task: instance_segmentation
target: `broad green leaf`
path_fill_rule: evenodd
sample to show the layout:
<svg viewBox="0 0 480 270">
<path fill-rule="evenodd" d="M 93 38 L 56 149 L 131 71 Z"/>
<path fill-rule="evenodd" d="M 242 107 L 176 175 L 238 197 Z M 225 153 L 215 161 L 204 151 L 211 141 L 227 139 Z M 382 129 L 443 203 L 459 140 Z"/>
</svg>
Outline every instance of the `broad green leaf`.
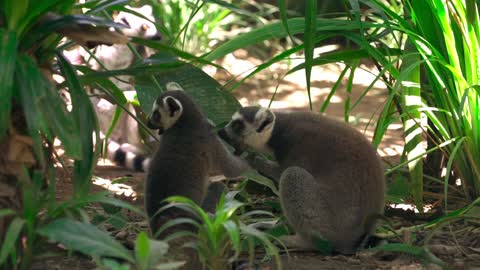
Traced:
<svg viewBox="0 0 480 270">
<path fill-rule="evenodd" d="M 38 18 L 45 14 L 45 13 L 50 11 L 54 11 L 56 6 L 60 5 L 60 4 L 73 6 L 73 0 L 44 0 L 40 1 L 25 1 L 30 2 L 28 8 L 22 10 L 27 12 L 25 14 L 21 19 L 21 24 L 19 27 L 19 32 L 24 30 L 36 22 Z M 21 0 L 24 1 L 26 0 Z"/>
<path fill-rule="evenodd" d="M 208 61 L 207 62 L 204 58 L 198 57 L 187 52 L 177 49 L 174 47 L 163 44 L 163 43 L 145 39 L 133 37 L 131 40 L 132 43 L 143 45 L 150 48 L 155 49 L 162 52 L 162 54 L 166 53 L 167 52 L 184 59 L 193 62 L 197 62 L 202 64 L 211 65 L 216 67 L 220 69 L 224 68 L 212 62 Z"/>
<path fill-rule="evenodd" d="M 16 49 L 17 43 L 16 36 L 15 32 L 7 32 L 1 29 L 0 30 L 0 77 L 0 139 L 4 136 L 9 128 L 10 124 L 10 117 L 12 105 L 13 83 L 14 74 L 16 58 Z"/>
<path fill-rule="evenodd" d="M 108 192 L 102 192 L 95 194 L 90 194 L 69 200 L 65 202 L 58 205 L 56 209 L 50 214 L 55 217 L 59 215 L 64 214 L 64 211 L 75 208 L 79 208 L 83 207 L 87 204 L 92 203 L 99 203 L 106 204 L 127 209 L 135 213 L 140 215 L 144 215 L 144 212 L 132 205 L 126 202 L 109 196 L 112 195 Z"/>
<path fill-rule="evenodd" d="M 6 232 L 5 237 L 0 247 L 0 265 L 4 265 L 3 264 L 8 257 L 8 256 L 19 242 L 16 242 L 19 240 L 19 236 L 21 232 L 23 229 L 25 221 L 18 217 L 14 219 L 13 219 L 8 228 Z"/>
<path fill-rule="evenodd" d="M 81 158 L 81 150 L 78 142 L 80 138 L 78 126 L 71 117 L 71 115 L 67 110 L 65 104 L 60 96 L 58 91 L 40 71 L 32 59 L 26 56 L 20 56 L 17 63 L 16 81 L 27 122 L 30 135 L 35 142 L 34 146 L 38 157 L 43 158 L 41 153 L 43 148 L 39 134 L 40 131 L 46 138 L 52 142 L 53 136 L 58 136 L 69 155 L 74 158 Z"/>
<path fill-rule="evenodd" d="M 107 233 L 90 224 L 64 218 L 60 218 L 43 227 L 39 228 L 37 232 L 42 235 L 52 240 L 60 243 L 64 245 L 68 248 L 91 256 L 110 257 L 120 258 L 133 263 L 134 259 L 130 251 L 125 248 L 122 244 L 118 242 Z"/>
<path fill-rule="evenodd" d="M 91 103 L 81 83 L 78 79 L 74 69 L 61 53 L 57 53 L 58 64 L 62 73 L 65 78 L 66 83 L 70 91 L 72 100 L 72 114 L 75 122 L 81 132 L 79 141 L 78 142 L 81 147 L 82 159 L 76 159 L 74 163 L 73 183 L 76 194 L 87 194 L 90 188 L 92 172 L 100 150 L 100 144 L 98 143 L 94 146 L 93 139 L 95 134 L 97 143 L 99 141 L 97 120 L 95 112 Z"/>
<path fill-rule="evenodd" d="M 230 120 L 232 115 L 240 106 L 239 102 L 236 99 L 230 92 L 223 89 L 219 83 L 200 69 L 190 64 L 185 64 L 184 66 L 171 70 L 158 70 L 155 77 L 164 89 L 167 83 L 173 81 L 178 83 L 196 102 L 202 109 L 206 116 L 215 123 L 222 123 Z M 147 77 L 138 77 L 136 81 L 136 87 L 140 103 L 142 108 L 145 112 L 150 113 L 154 100 L 158 97 L 160 91 L 152 81 Z"/>
<path fill-rule="evenodd" d="M 402 118 L 403 126 L 405 134 L 405 148 L 404 150 L 406 159 L 410 160 L 414 157 L 420 155 L 425 154 L 425 150 L 422 145 L 423 137 L 423 131 L 425 127 L 422 127 L 421 112 L 413 109 L 421 108 L 422 105 L 420 83 L 420 66 L 416 65 L 420 57 L 412 55 L 404 58 L 401 67 L 401 72 L 406 72 L 405 79 L 402 83 L 400 94 L 402 109 L 410 112 L 408 116 Z M 418 158 L 417 160 L 409 163 L 408 167 L 411 181 L 410 185 L 415 204 L 419 211 L 423 212 L 423 160 Z M 413 45 L 411 43 L 407 43 L 407 48 L 413 49 Z"/>
<path fill-rule="evenodd" d="M 313 244 L 315 247 L 321 254 L 326 255 L 331 255 L 333 251 L 333 249 L 332 245 L 329 241 L 317 236 L 318 237 L 314 237 L 313 242 Z"/>
</svg>

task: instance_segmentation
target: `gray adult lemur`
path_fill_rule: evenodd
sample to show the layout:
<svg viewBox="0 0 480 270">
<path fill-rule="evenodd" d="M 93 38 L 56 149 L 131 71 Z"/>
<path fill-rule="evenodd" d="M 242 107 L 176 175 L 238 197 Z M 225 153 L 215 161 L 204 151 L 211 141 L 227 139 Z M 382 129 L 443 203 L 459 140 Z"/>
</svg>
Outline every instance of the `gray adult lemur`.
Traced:
<svg viewBox="0 0 480 270">
<path fill-rule="evenodd" d="M 153 233 L 160 227 L 165 220 L 164 217 L 168 219 L 175 215 L 172 211 L 164 215 L 155 215 L 157 211 L 162 205 L 161 201 L 170 196 L 179 195 L 187 197 L 200 204 L 204 201 L 209 183 L 208 176 L 222 174 L 228 177 L 236 177 L 249 168 L 248 163 L 242 159 L 230 153 L 227 148 L 223 145 L 218 137 L 212 124 L 195 103 L 184 91 L 176 90 L 163 92 L 155 101 L 147 126 L 158 131 L 161 136 L 160 144 L 151 161 L 146 178 L 145 189 L 145 204 L 147 213 L 150 218 L 150 226 Z"/>
<path fill-rule="evenodd" d="M 278 163 L 262 160 L 257 157 L 249 160 L 251 166 L 261 173 L 279 181 L 281 206 L 287 219 L 298 234 L 284 238 L 286 246 L 310 249 L 314 247 L 314 239 L 318 237 L 328 240 L 337 252 L 346 253 L 353 253 L 374 229 L 376 216 L 383 213 L 385 184 L 381 165 L 374 149 L 362 134 L 346 124 L 308 112 L 276 113 L 262 107 L 244 107 L 234 114 L 231 121 L 219 134 L 236 147 L 236 154 L 241 153 L 246 147 L 272 154 Z"/>
</svg>

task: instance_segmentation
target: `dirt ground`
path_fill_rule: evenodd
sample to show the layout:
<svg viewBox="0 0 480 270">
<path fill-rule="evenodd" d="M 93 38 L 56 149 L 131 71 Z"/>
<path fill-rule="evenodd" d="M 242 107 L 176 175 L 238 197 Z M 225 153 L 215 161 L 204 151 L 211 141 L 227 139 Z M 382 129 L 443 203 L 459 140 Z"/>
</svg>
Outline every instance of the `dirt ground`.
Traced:
<svg viewBox="0 0 480 270">
<path fill-rule="evenodd" d="M 324 256 L 316 253 L 298 252 L 290 252 L 289 256 L 282 254 L 283 269 L 302 270 L 325 269 L 396 269 L 400 270 L 421 269 L 442 269 L 435 264 L 424 264 L 417 258 L 396 253 L 382 252 L 369 252 L 365 251 L 352 256 Z M 242 85 L 234 93 L 243 105 L 256 104 L 267 105 L 273 92 L 279 83 L 277 98 L 271 106 L 275 109 L 283 109 L 304 110 L 308 109 L 308 101 L 303 70 L 279 79 L 286 70 L 286 65 L 275 65 L 270 69 L 262 72 Z M 445 262 L 453 269 L 480 269 L 480 224 L 463 221 L 445 226 L 437 230 L 427 245 L 432 253 Z M 113 166 L 106 162 L 100 162 L 95 172 L 96 177 L 94 192 L 107 189 L 117 193 L 119 197 L 142 207 L 143 198 L 143 173 L 136 173 Z M 371 139 L 373 133 L 375 120 L 387 96 L 387 91 L 382 83 L 377 83 L 364 99 L 350 114 L 349 122 Z M 357 69 L 352 92 L 348 94 L 345 88 L 346 80 L 342 82 L 338 91 L 332 98 L 331 104 L 326 111 L 327 115 L 343 120 L 345 103 L 350 97 L 350 104 L 354 103 L 374 78 L 369 73 L 373 68 L 366 66 L 361 66 L 367 70 Z M 312 97 L 314 111 L 319 110 L 343 67 L 333 64 L 322 67 L 316 67 L 312 73 Z M 378 152 L 386 162 L 397 162 L 403 150 L 401 124 L 392 124 L 379 147 Z M 37 260 L 33 269 L 95 269 L 95 264 L 86 257 L 77 254 L 67 257 Z M 254 64 L 258 64 L 258 60 L 249 58 L 241 51 L 226 58 L 222 64 L 236 76 L 247 70 Z M 417 216 L 412 212 L 391 210 L 386 213 L 395 228 L 409 227 L 426 222 L 423 220 L 417 220 Z M 130 212 L 127 216 L 136 227 L 127 231 L 111 233 L 131 248 L 137 229 L 147 230 L 147 223 Z M 393 241 L 409 242 L 415 245 L 423 244 L 422 240 L 432 231 L 421 231 L 414 233 L 406 231 Z M 72 193 L 69 181 L 63 181 L 58 181 L 57 191 L 60 199 Z M 276 269 L 273 263 L 259 263 L 256 269 Z M 225 74 L 217 73 L 216 78 L 225 83 L 228 79 Z M 115 184 L 110 181 L 124 177 L 128 178 L 120 184 Z M 256 258 L 262 259 L 263 255 L 260 251 Z"/>
</svg>

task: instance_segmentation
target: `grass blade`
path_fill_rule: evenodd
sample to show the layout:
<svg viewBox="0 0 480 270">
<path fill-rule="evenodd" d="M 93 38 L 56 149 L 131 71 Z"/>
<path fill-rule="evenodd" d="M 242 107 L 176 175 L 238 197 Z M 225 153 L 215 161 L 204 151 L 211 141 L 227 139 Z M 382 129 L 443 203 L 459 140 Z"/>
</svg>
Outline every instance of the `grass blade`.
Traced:
<svg viewBox="0 0 480 270">
<path fill-rule="evenodd" d="M 317 0 L 307 0 L 305 8 L 305 27 L 304 31 L 305 61 L 305 74 L 307 90 L 310 110 L 314 110 L 313 109 L 310 86 L 311 80 L 311 75 L 313 58 L 313 54 L 315 46 L 316 25 L 317 7 Z"/>
<path fill-rule="evenodd" d="M 0 29 L 0 66 L 2 67 L 0 70 L 0 139 L 5 135 L 10 125 L 10 118 L 12 103 L 11 101 L 13 92 L 12 90 L 16 58 L 16 49 L 17 43 L 16 38 L 16 34 L 12 32 L 8 32 Z"/>
<path fill-rule="evenodd" d="M 23 219 L 19 218 L 15 218 L 10 224 L 6 233 L 5 238 L 2 243 L 0 253 L 0 265 L 4 265 L 3 264 L 8 257 L 12 250 L 15 246 L 19 237 L 20 234 L 23 229 L 25 221 Z"/>
</svg>

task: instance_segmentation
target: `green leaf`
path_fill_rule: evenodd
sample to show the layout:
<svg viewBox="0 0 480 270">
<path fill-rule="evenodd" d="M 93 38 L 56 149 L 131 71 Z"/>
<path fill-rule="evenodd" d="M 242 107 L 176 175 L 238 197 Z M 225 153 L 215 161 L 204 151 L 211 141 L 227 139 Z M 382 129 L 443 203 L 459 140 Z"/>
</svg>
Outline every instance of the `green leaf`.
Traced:
<svg viewBox="0 0 480 270">
<path fill-rule="evenodd" d="M 0 139 L 4 136 L 9 128 L 10 124 L 10 117 L 12 105 L 13 83 L 14 74 L 16 58 L 16 48 L 17 44 L 16 35 L 14 32 L 7 32 L 1 29 L 0 30 L 0 99 Z"/>
<path fill-rule="evenodd" d="M 208 61 L 212 61 L 228 54 L 238 49 L 246 47 L 269 39 L 282 38 L 288 35 L 282 22 L 275 22 L 258 28 L 243 34 L 224 43 L 206 55 L 204 59 Z M 317 32 L 324 31 L 337 31 L 337 32 L 354 30 L 359 28 L 358 23 L 344 20 L 332 19 L 322 19 L 316 18 L 314 30 Z M 305 26 L 306 20 L 303 18 L 293 18 L 287 20 L 288 27 L 292 35 L 302 33 L 305 31 Z M 365 23 L 363 27 L 372 27 L 377 25 L 374 23 Z"/>
<path fill-rule="evenodd" d="M 74 158 L 81 158 L 81 149 L 78 143 L 80 137 L 78 126 L 72 118 L 57 90 L 40 71 L 35 62 L 29 57 L 23 55 L 18 57 L 16 76 L 16 81 L 20 96 L 21 104 L 24 110 L 29 132 L 35 142 L 34 145 L 38 158 L 43 159 L 42 150 L 43 146 L 39 134 L 40 131 L 51 143 L 54 135 L 60 139 L 67 153 Z"/>
<path fill-rule="evenodd" d="M 5 235 L 4 241 L 2 243 L 0 253 L 0 265 L 4 265 L 3 264 L 8 257 L 8 256 L 12 251 L 17 243 L 21 230 L 22 231 L 25 221 L 22 219 L 17 217 L 11 222 Z"/>
<path fill-rule="evenodd" d="M 239 254 L 241 250 L 240 249 L 240 229 L 238 225 L 232 220 L 228 220 L 223 223 L 223 226 L 229 235 L 231 241 L 235 251 L 235 256 L 236 258 Z"/>
<path fill-rule="evenodd" d="M 316 27 L 317 5 L 317 0 L 306 0 L 305 11 L 305 22 L 304 39 L 305 51 L 304 49 L 305 55 L 305 69 L 306 83 L 310 110 L 313 110 L 312 103 L 310 87 L 311 75 L 312 66 L 313 58 L 313 53 L 315 46 Z"/>
<path fill-rule="evenodd" d="M 154 255 L 153 256 L 149 256 L 149 260 L 148 264 L 150 268 L 153 268 L 158 265 L 161 260 L 164 259 L 167 254 L 169 249 L 169 244 L 164 241 L 149 239 L 150 250 L 150 254 Z"/>
<path fill-rule="evenodd" d="M 405 80 L 402 84 L 401 91 L 399 91 L 402 109 L 410 112 L 408 116 L 402 118 L 403 126 L 405 134 L 405 147 L 404 151 L 406 155 L 406 159 L 409 160 L 418 155 L 425 154 L 425 150 L 422 145 L 423 139 L 424 141 L 423 134 L 424 127 L 421 126 L 421 111 L 412 109 L 420 109 L 422 105 L 420 83 L 420 66 L 417 65 L 419 59 L 419 55 L 409 55 L 403 59 L 401 70 L 403 74 L 405 72 Z M 411 183 L 411 193 L 413 196 L 416 207 L 421 212 L 423 212 L 423 160 L 418 158 L 417 160 L 409 163 L 408 165 Z M 413 44 L 407 41 L 407 49 L 413 50 Z"/>
<path fill-rule="evenodd" d="M 259 174 L 258 172 L 251 170 L 243 174 L 246 177 L 250 180 L 265 186 L 271 189 L 271 190 L 275 195 L 279 196 L 279 192 L 277 188 L 272 180 Z"/>
<path fill-rule="evenodd" d="M 21 20 L 21 25 L 19 26 L 19 30 L 22 31 L 29 26 L 35 23 L 38 18 L 39 17 L 50 11 L 55 11 L 58 6 L 62 5 L 66 5 L 69 10 L 68 6 L 72 7 L 74 0 L 43 0 L 41 1 L 29 1 L 30 5 L 28 6 L 28 10 L 24 8 L 24 11 L 29 11 L 25 13 L 25 16 Z"/>
<path fill-rule="evenodd" d="M 173 81 L 179 84 L 196 102 L 201 108 L 208 118 L 212 120 L 215 124 L 230 121 L 232 114 L 241 106 L 236 98 L 228 91 L 224 90 L 218 82 L 200 69 L 190 64 L 186 64 L 181 67 L 170 70 L 158 70 L 155 76 L 161 86 L 165 88 L 166 84 Z M 161 90 L 147 77 L 136 77 L 136 87 L 140 103 L 142 108 L 145 112 L 149 113 L 152 107 L 154 101 L 158 96 Z"/>
<path fill-rule="evenodd" d="M 320 55 L 322 56 L 317 57 L 312 60 L 312 66 L 323 65 L 331 63 L 344 62 L 349 62 L 353 60 L 365 59 L 371 57 L 367 49 L 350 50 L 346 49 L 339 51 L 331 52 Z M 387 50 L 379 49 L 379 51 L 386 55 L 392 56 L 399 55 L 403 53 L 403 51 L 396 49 L 391 49 L 391 48 Z M 289 74 L 305 68 L 305 63 L 302 63 L 289 70 L 287 74 Z"/>
<path fill-rule="evenodd" d="M 81 132 L 79 141 L 78 142 L 81 147 L 82 159 L 76 159 L 74 163 L 74 169 L 73 180 L 74 190 L 76 194 L 87 194 L 90 188 L 93 169 L 100 151 L 100 144 L 93 145 L 93 135 L 96 134 L 96 142 L 100 141 L 97 130 L 98 130 L 96 115 L 91 102 L 77 77 L 75 71 L 69 62 L 64 57 L 62 53 L 57 53 L 58 64 L 62 73 L 65 78 L 67 86 L 70 90 L 72 101 L 72 115 Z"/>
<path fill-rule="evenodd" d="M 118 262 L 112 259 L 102 259 L 102 262 L 103 266 L 107 267 L 107 269 L 112 270 L 129 270 L 131 269 L 130 265 L 126 264 L 121 264 Z"/>
<path fill-rule="evenodd" d="M 147 236 L 144 232 L 140 232 L 140 233 L 137 237 L 135 245 L 135 253 L 137 265 L 139 269 L 140 270 L 146 270 L 148 265 L 150 252 L 150 245 L 149 240 Z M 157 255 L 155 254 L 155 256 L 159 256 Z"/>
<path fill-rule="evenodd" d="M 223 70 L 224 68 L 212 62 L 205 60 L 204 58 L 198 57 L 187 52 L 177 49 L 174 47 L 163 44 L 159 42 L 154 41 L 140 38 L 132 37 L 131 40 L 132 43 L 143 45 L 150 48 L 155 49 L 162 52 L 162 54 L 167 52 L 172 54 L 174 55 L 190 61 L 213 66 Z"/>
<path fill-rule="evenodd" d="M 281 20 L 285 30 L 294 44 L 295 44 L 295 41 L 293 36 L 290 31 L 288 24 L 288 17 L 286 4 L 286 0 L 278 0 L 278 4 L 280 15 Z"/>
<path fill-rule="evenodd" d="M 16 212 L 11 209 L 7 208 L 8 209 L 0 209 L 0 218 L 2 218 L 6 216 L 14 215 Z"/>
<path fill-rule="evenodd" d="M 246 80 L 250 78 L 259 72 L 267 68 L 273 64 L 285 59 L 289 56 L 303 49 L 304 47 L 303 45 L 299 45 L 292 48 L 286 50 L 275 56 L 271 58 L 267 61 L 261 64 L 251 72 L 245 76 L 233 86 L 230 89 L 230 91 L 233 91 L 238 87 Z"/>
<path fill-rule="evenodd" d="M 124 201 L 115 198 L 109 197 L 110 193 L 108 192 L 101 192 L 96 194 L 90 194 L 69 200 L 63 203 L 59 204 L 57 208 L 50 214 L 53 216 L 57 216 L 62 214 L 69 209 L 78 208 L 82 207 L 89 203 L 97 203 L 108 204 L 113 206 L 120 207 L 127 209 L 135 213 L 140 215 L 144 215 L 144 212 L 132 205 Z"/>
<path fill-rule="evenodd" d="M 4 13 L 6 17 L 8 28 L 11 31 L 16 31 L 18 25 L 20 21 L 24 16 L 27 11 L 27 8 L 29 4 L 29 0 L 18 0 L 13 1 L 6 0 L 2 1 L 2 5 L 5 12 Z"/>
<path fill-rule="evenodd" d="M 333 251 L 333 248 L 331 243 L 327 240 L 323 239 L 320 237 L 314 237 L 313 242 L 313 243 L 315 247 L 321 254 L 326 255 L 331 255 Z"/>
<path fill-rule="evenodd" d="M 133 263 L 134 259 L 129 251 L 121 244 L 114 239 L 107 233 L 88 223 L 83 223 L 73 220 L 64 218 L 60 218 L 43 227 L 38 229 L 38 233 L 52 240 L 62 244 L 69 248 L 91 256 L 110 257 L 120 258 Z"/>
<path fill-rule="evenodd" d="M 108 8 L 117 5 L 124 4 L 130 2 L 127 0 L 108 0 L 104 1 L 101 1 L 97 4 L 90 10 L 85 14 L 94 14 L 107 9 Z"/>
</svg>

